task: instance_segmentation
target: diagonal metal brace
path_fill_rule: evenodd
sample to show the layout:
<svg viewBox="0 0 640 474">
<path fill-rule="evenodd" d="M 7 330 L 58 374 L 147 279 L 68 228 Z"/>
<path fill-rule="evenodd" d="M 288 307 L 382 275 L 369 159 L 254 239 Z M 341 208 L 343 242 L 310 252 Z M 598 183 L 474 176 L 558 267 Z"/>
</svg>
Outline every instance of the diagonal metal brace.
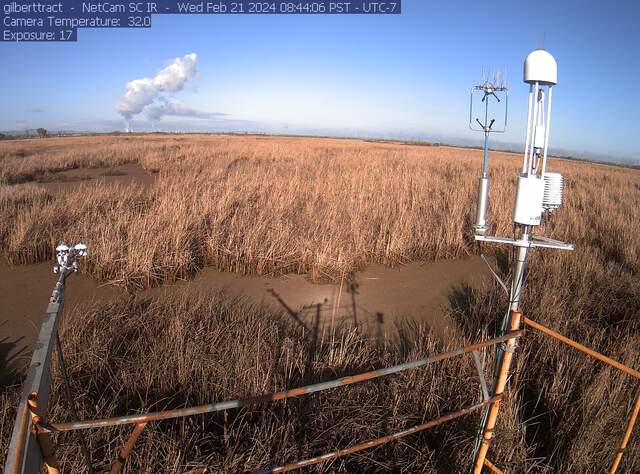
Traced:
<svg viewBox="0 0 640 474">
<path fill-rule="evenodd" d="M 484 374 L 484 368 L 480 356 L 479 351 L 473 351 L 472 354 L 478 373 L 480 386 L 482 391 L 484 401 L 488 401 L 490 397 L 486 381 Z"/>
</svg>

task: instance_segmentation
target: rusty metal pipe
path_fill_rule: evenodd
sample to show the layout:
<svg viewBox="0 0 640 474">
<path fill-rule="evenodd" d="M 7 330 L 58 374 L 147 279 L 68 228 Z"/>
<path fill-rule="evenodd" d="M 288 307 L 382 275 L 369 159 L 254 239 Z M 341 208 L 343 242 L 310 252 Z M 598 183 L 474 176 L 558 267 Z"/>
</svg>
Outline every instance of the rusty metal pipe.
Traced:
<svg viewBox="0 0 640 474">
<path fill-rule="evenodd" d="M 503 471 L 493 464 L 492 462 L 485 458 L 484 465 L 486 467 L 492 472 L 495 474 L 504 474 L 504 471 Z"/>
<path fill-rule="evenodd" d="M 482 438 L 474 461 L 473 470 L 473 474 L 481 474 L 494 431 L 500 407 L 500 398 L 490 405 L 486 420 L 482 433 Z M 502 395 L 506 387 L 507 381 L 515 347 L 515 340 L 511 339 L 506 342 L 506 348 L 503 352 L 498 371 L 498 376 L 495 383 L 493 395 L 496 396 Z M 509 331 L 515 332 L 520 328 L 521 313 L 515 310 L 511 312 Z"/>
<path fill-rule="evenodd" d="M 637 419 L 640 411 L 640 391 L 639 391 L 633 408 L 632 413 L 627 425 L 625 433 L 615 457 L 614 462 L 609 472 L 610 474 L 614 474 L 616 473 L 627 445 L 630 438 Z"/>
<path fill-rule="evenodd" d="M 124 444 L 118 457 L 114 464 L 111 466 L 110 474 L 118 474 L 121 470 L 132 451 L 135 444 L 140 436 L 146 425 L 146 423 L 139 423 L 141 424 L 136 424 L 130 436 Z"/>
<path fill-rule="evenodd" d="M 523 322 L 527 325 L 584 353 L 629 375 L 638 379 L 640 379 L 640 372 L 625 365 L 613 359 L 595 351 L 558 333 L 526 317 L 523 317 Z"/>
<path fill-rule="evenodd" d="M 436 426 L 463 416 L 478 410 L 491 403 L 499 401 L 500 395 L 477 404 L 442 416 L 438 418 L 402 431 L 347 448 L 320 456 L 300 461 L 276 468 L 259 470 L 253 474 L 265 474 L 285 472 L 295 470 L 312 465 L 323 463 L 329 460 L 334 459 L 355 453 L 364 450 L 373 448 L 381 445 L 413 434 Z"/>
<path fill-rule="evenodd" d="M 23 470 L 23 459 L 27 436 L 29 436 L 30 420 L 31 420 L 30 411 L 27 408 L 19 413 L 20 418 L 17 421 L 16 433 L 15 436 L 18 441 L 15 445 L 14 457 L 15 461 L 10 471 L 7 471 L 7 474 L 21 474 Z"/>
<path fill-rule="evenodd" d="M 63 423 L 51 423 L 44 428 L 53 432 L 105 427 L 164 420 L 222 411 L 259 403 L 287 399 L 362 382 L 420 367 L 434 362 L 448 359 L 478 350 L 484 347 L 511 340 L 522 335 L 524 331 L 517 331 L 429 357 L 381 369 L 296 388 L 247 398 L 221 402 L 193 407 L 141 414 L 93 420 L 67 422 Z"/>
<path fill-rule="evenodd" d="M 41 426 L 42 422 L 42 417 L 38 412 L 40 411 L 40 407 L 37 393 L 34 392 L 30 394 L 28 401 L 32 424 L 32 428 L 40 448 L 42 458 L 47 469 L 48 474 L 60 474 L 58 462 L 55 453 L 55 446 L 51 438 L 52 434 L 43 430 Z"/>
</svg>

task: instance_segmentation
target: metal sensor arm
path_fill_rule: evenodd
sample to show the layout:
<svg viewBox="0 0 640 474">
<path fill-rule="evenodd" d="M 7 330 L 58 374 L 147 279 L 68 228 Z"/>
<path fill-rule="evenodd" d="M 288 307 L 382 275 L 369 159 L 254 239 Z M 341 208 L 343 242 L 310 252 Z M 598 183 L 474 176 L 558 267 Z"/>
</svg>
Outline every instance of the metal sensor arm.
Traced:
<svg viewBox="0 0 640 474">
<path fill-rule="evenodd" d="M 481 242 L 489 242 L 507 244 L 517 247 L 532 248 L 536 247 L 563 250 L 574 250 L 574 245 L 548 238 L 543 237 L 533 238 L 529 240 L 521 239 L 517 239 L 506 237 L 502 237 L 479 235 L 475 235 L 475 240 Z"/>
</svg>

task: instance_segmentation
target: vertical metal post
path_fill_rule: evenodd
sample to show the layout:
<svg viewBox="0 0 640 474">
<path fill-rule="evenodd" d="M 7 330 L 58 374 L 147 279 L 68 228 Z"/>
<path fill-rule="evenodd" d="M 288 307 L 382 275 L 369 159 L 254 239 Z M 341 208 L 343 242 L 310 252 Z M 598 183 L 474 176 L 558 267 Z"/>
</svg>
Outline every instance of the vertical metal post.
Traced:
<svg viewBox="0 0 640 474">
<path fill-rule="evenodd" d="M 46 465 L 48 474 L 59 474 L 60 472 L 56 456 L 55 455 L 55 447 L 51 433 L 42 431 L 40 425 L 42 423 L 44 414 L 40 409 L 37 393 L 34 392 L 29 395 L 28 404 L 32 422 L 32 432 L 35 436 L 40 449 L 40 452 L 45 465 Z"/>
<path fill-rule="evenodd" d="M 485 104 L 484 133 L 485 137 L 484 144 L 484 149 L 483 166 L 482 170 L 483 174 L 482 177 L 487 177 L 488 157 L 488 150 L 489 132 L 487 128 L 488 126 L 488 109 L 489 97 L 485 95 Z"/>
<path fill-rule="evenodd" d="M 476 220 L 474 227 L 476 234 L 482 235 L 486 232 L 487 228 L 486 222 L 487 218 L 487 214 L 489 193 L 488 162 L 488 154 L 489 132 L 486 128 L 487 124 L 488 105 L 488 98 L 485 105 L 485 115 L 484 150 L 482 172 L 482 176 L 479 180 L 478 185 L 478 190 L 476 216 Z"/>
<path fill-rule="evenodd" d="M 531 126 L 531 139 L 529 145 L 529 149 L 527 150 L 525 171 L 528 176 L 533 166 L 534 156 L 534 151 L 536 126 L 538 122 L 538 98 L 540 89 L 540 85 L 537 81 L 534 85 L 533 100 L 534 107 L 533 108 L 533 114 Z"/>
<path fill-rule="evenodd" d="M 640 392 L 639 390 L 632 412 L 631 416 L 628 422 L 624 437 L 617 452 L 615 457 L 614 462 L 609 472 L 611 474 L 615 474 L 617 471 L 623 455 L 626 448 L 634 427 L 640 411 Z"/>
<path fill-rule="evenodd" d="M 482 176 L 486 178 L 487 177 L 488 169 L 488 150 L 489 136 L 489 132 L 485 131 L 484 148 L 483 163 L 482 172 Z"/>
<path fill-rule="evenodd" d="M 542 166 L 541 177 L 544 178 L 546 170 L 547 153 L 548 149 L 549 134 L 551 121 L 551 114 L 552 94 L 553 88 L 549 86 L 547 97 L 547 115 L 546 113 L 547 121 L 545 127 L 544 149 L 543 154 L 543 162 Z"/>
<path fill-rule="evenodd" d="M 130 436 L 123 446 L 121 450 L 115 463 L 111 466 L 110 474 L 118 474 L 121 470 L 130 454 L 132 451 L 134 446 L 145 427 L 147 422 L 136 424 Z"/>
<path fill-rule="evenodd" d="M 517 253 L 510 296 L 510 309 L 517 312 L 520 308 L 520 302 L 521 292 L 524 280 L 525 265 L 529 250 L 528 246 L 518 246 Z M 527 243 L 531 241 L 531 235 L 529 230 L 529 226 L 521 226 L 522 230 L 521 240 Z"/>
<path fill-rule="evenodd" d="M 518 246 L 510 294 L 510 313 L 508 327 L 511 332 L 519 329 L 521 320 L 520 305 L 521 292 L 523 285 L 526 260 L 529 248 L 525 245 Z M 495 427 L 500 407 L 500 398 L 491 404 L 485 414 L 481 428 L 482 433 L 479 446 L 475 454 L 472 472 L 476 474 L 481 474 Z M 505 343 L 504 348 L 500 353 L 496 362 L 497 375 L 492 396 L 502 395 L 507 382 L 516 342 L 512 339 Z M 521 241 L 528 242 L 532 239 L 528 226 L 522 226 Z"/>
<path fill-rule="evenodd" d="M 482 431 L 482 437 L 473 466 L 473 474 L 481 474 L 486 458 L 495 427 L 501 403 L 501 398 L 499 398 L 490 405 Z M 515 347 L 515 340 L 511 339 L 506 342 L 504 351 L 501 358 L 498 375 L 494 389 L 493 397 L 502 395 L 505 389 L 507 381 Z M 511 312 L 509 327 L 510 331 L 517 331 L 520 327 L 521 312 L 515 310 Z"/>
</svg>

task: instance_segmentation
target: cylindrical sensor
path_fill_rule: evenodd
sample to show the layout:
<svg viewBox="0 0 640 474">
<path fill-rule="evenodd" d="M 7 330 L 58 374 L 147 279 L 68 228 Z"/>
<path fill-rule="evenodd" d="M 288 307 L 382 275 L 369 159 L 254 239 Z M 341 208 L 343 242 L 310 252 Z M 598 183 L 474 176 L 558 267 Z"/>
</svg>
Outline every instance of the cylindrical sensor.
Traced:
<svg viewBox="0 0 640 474">
<path fill-rule="evenodd" d="M 487 218 L 489 191 L 489 177 L 481 177 L 479 180 L 476 216 L 476 220 L 474 225 L 475 233 L 478 235 L 484 235 L 487 229 L 486 222 Z"/>
</svg>

